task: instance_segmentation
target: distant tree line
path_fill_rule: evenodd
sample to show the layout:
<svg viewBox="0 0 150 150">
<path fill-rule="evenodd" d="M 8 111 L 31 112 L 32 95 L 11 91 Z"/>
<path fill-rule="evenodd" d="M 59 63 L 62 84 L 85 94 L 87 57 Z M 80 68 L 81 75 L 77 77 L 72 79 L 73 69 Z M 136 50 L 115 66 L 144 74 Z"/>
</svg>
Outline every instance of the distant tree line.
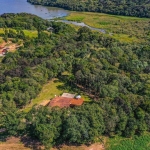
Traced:
<svg viewBox="0 0 150 150">
<path fill-rule="evenodd" d="M 118 15 L 123 15 L 141 17 L 150 17 L 150 1 L 148 0 L 110 0 L 83 0 L 85 1 L 77 0 L 26 0 L 29 2 L 33 4 L 39 4 L 49 6 L 61 7 L 69 10 L 82 11 L 100 12 L 105 13 L 113 14 Z"/>
<path fill-rule="evenodd" d="M 43 28 L 40 27 L 40 23 L 45 21 L 41 19 L 37 20 L 36 25 L 33 24 L 36 17 L 28 15 L 14 15 L 4 14 L 8 17 L 2 21 L 11 21 L 18 18 L 26 18 L 27 16 L 34 17 L 28 23 L 32 28 L 36 28 L 38 32 L 38 37 L 31 39 L 24 37 L 24 46 L 20 47 L 16 52 L 7 54 L 0 63 L 0 129 L 6 129 L 0 134 L 13 135 L 27 135 L 37 139 L 48 148 L 52 146 L 64 143 L 71 144 L 86 144 L 97 141 L 100 135 L 105 135 L 112 136 L 119 135 L 129 137 L 150 131 L 150 88 L 149 84 L 150 80 L 150 44 L 132 44 L 122 43 L 112 38 L 97 32 L 93 32 L 86 27 L 82 27 L 77 31 L 67 24 L 56 22 L 45 23 Z M 71 88 L 75 87 L 84 91 L 89 94 L 95 95 L 96 100 L 94 100 L 90 103 L 86 103 L 79 107 L 59 109 L 61 108 L 51 108 L 35 106 L 27 114 L 20 110 L 29 103 L 38 95 L 43 85 L 49 80 L 56 77 L 62 80 Z M 53 33 L 48 33 L 44 30 L 50 26 L 53 28 Z M 18 25 L 11 26 L 13 28 L 21 27 L 18 20 Z M 64 77 L 63 72 L 68 72 L 68 76 Z M 5 28 L 9 27 L 5 23 Z"/>
</svg>

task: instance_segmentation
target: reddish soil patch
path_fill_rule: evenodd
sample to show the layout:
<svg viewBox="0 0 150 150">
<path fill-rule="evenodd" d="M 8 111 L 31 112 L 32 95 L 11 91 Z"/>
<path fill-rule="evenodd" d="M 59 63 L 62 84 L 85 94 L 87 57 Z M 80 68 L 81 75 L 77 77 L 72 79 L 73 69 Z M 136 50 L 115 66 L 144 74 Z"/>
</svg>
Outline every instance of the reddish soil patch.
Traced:
<svg viewBox="0 0 150 150">
<path fill-rule="evenodd" d="M 0 44 L 0 48 L 1 50 L 5 48 L 9 48 L 8 49 L 9 52 L 13 52 L 18 48 L 23 45 L 18 45 L 14 43 L 13 43 L 10 41 L 6 42 L 8 43 L 4 42 Z"/>
</svg>

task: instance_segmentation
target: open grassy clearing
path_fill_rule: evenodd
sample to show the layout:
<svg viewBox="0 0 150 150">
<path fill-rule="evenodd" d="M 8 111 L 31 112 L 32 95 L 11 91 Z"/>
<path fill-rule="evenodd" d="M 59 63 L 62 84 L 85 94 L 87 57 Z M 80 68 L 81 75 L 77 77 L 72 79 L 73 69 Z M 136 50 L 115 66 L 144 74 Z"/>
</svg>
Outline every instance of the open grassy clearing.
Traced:
<svg viewBox="0 0 150 150">
<path fill-rule="evenodd" d="M 60 85 L 64 84 L 56 79 L 54 79 L 48 82 L 48 83 L 44 85 L 39 95 L 34 99 L 32 101 L 29 105 L 28 104 L 24 110 L 26 112 L 27 112 L 31 109 L 33 105 L 42 103 L 42 102 L 46 100 L 51 100 L 49 99 L 54 98 L 55 95 L 59 95 L 63 93 L 63 91 L 58 89 L 58 86 L 62 86 Z"/>
<path fill-rule="evenodd" d="M 112 150 L 150 150 L 150 133 L 147 133 L 141 136 L 134 136 L 133 138 L 129 138 L 117 137 L 107 139 L 107 148 L 105 149 Z"/>
<path fill-rule="evenodd" d="M 66 85 L 61 81 L 57 79 L 54 79 L 50 81 L 44 85 L 41 91 L 38 96 L 34 99 L 33 99 L 31 103 L 24 108 L 24 111 L 27 112 L 36 104 L 40 104 L 43 105 L 49 101 L 47 100 L 49 100 L 55 97 L 56 94 L 57 96 L 60 95 L 65 92 L 76 93 L 77 93 L 77 92 L 70 88 L 66 87 Z M 91 101 L 89 97 L 81 92 L 81 95 L 83 99 L 87 102 Z"/>
<path fill-rule="evenodd" d="M 27 36 L 31 38 L 35 38 L 38 37 L 38 32 L 35 30 L 23 30 L 23 31 L 26 37 Z M 46 31 L 44 31 L 45 33 L 50 34 L 50 32 Z"/>
<path fill-rule="evenodd" d="M 121 41 L 128 42 L 142 42 L 147 41 L 150 37 L 150 19 L 145 18 L 129 17 L 113 15 L 110 15 L 101 13 L 83 12 L 71 12 L 69 16 L 65 17 L 66 20 L 72 21 L 83 22 L 88 25 L 92 27 L 103 29 L 105 29 L 107 33 L 113 33 L 111 36 Z"/>
<path fill-rule="evenodd" d="M 30 30 L 23 30 L 23 31 L 26 37 L 27 36 L 31 38 L 34 38 L 38 36 L 38 35 L 37 31 L 32 30 L 34 31 Z"/>
<path fill-rule="evenodd" d="M 37 31 L 33 30 L 23 30 L 23 31 L 25 35 L 26 36 L 27 36 L 31 38 L 37 37 L 38 35 Z M 0 28 L 0 34 L 4 34 L 4 32 L 3 28 Z M 16 32 L 16 30 L 11 28 L 7 28 L 10 29 Z"/>
</svg>

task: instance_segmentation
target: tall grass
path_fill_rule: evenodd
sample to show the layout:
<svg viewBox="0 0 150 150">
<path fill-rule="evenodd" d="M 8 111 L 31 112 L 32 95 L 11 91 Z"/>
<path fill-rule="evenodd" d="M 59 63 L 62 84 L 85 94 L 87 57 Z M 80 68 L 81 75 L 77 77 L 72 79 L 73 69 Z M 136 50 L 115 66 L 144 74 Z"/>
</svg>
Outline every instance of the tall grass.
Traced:
<svg viewBox="0 0 150 150">
<path fill-rule="evenodd" d="M 149 35 L 148 35 L 150 23 L 150 19 L 133 17 L 121 16 L 104 14 L 102 13 L 83 12 L 71 12 L 70 15 L 65 18 L 67 20 L 72 21 L 83 22 L 88 25 L 92 27 L 103 29 L 105 29 L 107 33 L 114 33 L 110 35 L 112 37 L 121 41 L 121 42 L 123 41 L 128 43 L 129 42 L 134 42 L 139 43 L 147 41 Z"/>
</svg>

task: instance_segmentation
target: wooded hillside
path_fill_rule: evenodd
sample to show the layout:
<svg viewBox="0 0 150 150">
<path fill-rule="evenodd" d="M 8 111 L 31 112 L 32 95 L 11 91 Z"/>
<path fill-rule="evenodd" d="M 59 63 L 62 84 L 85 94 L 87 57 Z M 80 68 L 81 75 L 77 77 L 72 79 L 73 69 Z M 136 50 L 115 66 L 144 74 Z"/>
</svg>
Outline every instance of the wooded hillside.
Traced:
<svg viewBox="0 0 150 150">
<path fill-rule="evenodd" d="M 150 131 L 150 47 L 150 43 L 130 44 L 126 43 L 122 43 L 112 38 L 98 32 L 94 32 L 86 27 L 82 27 L 77 31 L 69 25 L 58 22 L 48 22 L 35 16 L 27 14 L 5 14 L 0 17 L 1 22 L 5 23 L 0 27 L 3 27 L 5 32 L 2 35 L 5 41 L 9 38 L 19 39 L 23 40 L 24 46 L 20 47 L 15 53 L 8 53 L 1 59 L 0 66 L 0 130 L 3 131 L 0 135 L 4 135 L 9 136 L 13 135 L 18 136 L 27 135 L 37 139 L 43 144 L 48 147 L 65 143 L 74 144 L 88 144 L 97 140 L 102 135 L 113 136 L 118 135 L 120 136 L 131 137 L 142 134 Z M 57 77 L 65 83 L 65 87 L 82 90 L 90 95 L 94 95 L 91 103 L 87 102 L 83 105 L 78 107 L 62 109 L 56 108 L 38 107 L 34 107 L 26 114 L 21 110 L 37 96 L 43 86 L 47 81 Z M 24 35 L 22 30 L 27 26 L 20 27 L 20 24 L 25 24 L 24 20 L 28 20 L 27 22 L 31 29 L 36 29 L 38 33 L 38 37 L 30 38 Z M 22 35 L 18 34 L 12 37 L 12 32 L 8 27 L 15 29 Z M 54 28 L 52 33 L 45 32 L 48 27 Z M 62 74 L 67 71 L 67 75 Z"/>
<path fill-rule="evenodd" d="M 133 16 L 142 17 L 150 17 L 150 1 L 148 0 L 83 0 L 85 1 L 77 0 L 26 0 L 29 2 L 33 4 L 39 4 L 49 6 L 53 6 L 60 7 L 71 10 L 81 11 L 85 11 L 100 12 L 112 14 L 121 15 Z"/>
</svg>

